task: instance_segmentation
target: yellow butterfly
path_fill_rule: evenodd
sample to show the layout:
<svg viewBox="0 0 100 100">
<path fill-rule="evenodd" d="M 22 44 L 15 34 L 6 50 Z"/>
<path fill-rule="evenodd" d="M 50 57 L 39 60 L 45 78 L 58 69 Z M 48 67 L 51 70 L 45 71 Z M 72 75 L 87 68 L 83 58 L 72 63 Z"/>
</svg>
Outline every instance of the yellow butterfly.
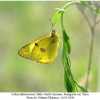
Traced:
<svg viewBox="0 0 100 100">
<path fill-rule="evenodd" d="M 39 63 L 43 63 L 45 64 L 53 62 L 57 54 L 60 40 L 59 36 L 55 30 L 51 30 L 53 31 L 49 34 L 43 36 L 39 38 L 24 46 L 18 51 L 18 54 L 23 57 L 37 62 Z"/>
</svg>

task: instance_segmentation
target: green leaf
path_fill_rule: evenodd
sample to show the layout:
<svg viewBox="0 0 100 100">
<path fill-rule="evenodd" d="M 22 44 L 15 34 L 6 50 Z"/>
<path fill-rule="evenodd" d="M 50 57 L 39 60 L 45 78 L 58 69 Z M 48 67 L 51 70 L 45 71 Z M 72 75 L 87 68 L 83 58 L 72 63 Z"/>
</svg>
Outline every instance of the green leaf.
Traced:
<svg viewBox="0 0 100 100">
<path fill-rule="evenodd" d="M 81 4 L 88 7 L 88 8 L 92 8 L 91 7 L 88 3 L 89 2 L 84 1 L 80 1 Z"/>
<path fill-rule="evenodd" d="M 62 56 L 62 60 L 64 68 L 64 83 L 65 87 L 68 92 L 75 92 L 76 90 L 76 85 L 74 81 L 73 76 L 72 77 L 70 66 L 71 66 L 70 61 L 69 54 L 67 53 L 71 51 L 68 51 L 68 48 L 70 47 L 67 46 L 69 43 L 68 44 L 69 38 L 65 30 L 62 30 L 63 36 L 63 45 Z"/>
<path fill-rule="evenodd" d="M 87 92 L 87 91 L 84 87 L 80 86 L 76 81 L 76 85 L 80 88 L 82 92 Z"/>
<path fill-rule="evenodd" d="M 54 14 L 53 25 L 54 27 L 57 22 L 60 16 L 61 12 L 64 12 L 66 10 L 59 8 L 54 8 L 60 11 L 57 11 L 55 15 Z"/>
<path fill-rule="evenodd" d="M 62 31 L 63 35 L 63 39 L 66 44 L 68 54 L 69 53 L 70 55 L 71 49 L 71 48 L 69 36 L 68 36 L 66 31 L 65 30 L 64 28 Z"/>
<path fill-rule="evenodd" d="M 66 90 L 69 92 L 74 92 L 75 90 L 75 85 L 72 79 L 70 74 L 67 73 L 69 73 L 67 69 L 67 72 L 65 68 L 64 71 L 64 80 L 65 84 L 64 82 Z"/>
<path fill-rule="evenodd" d="M 60 11 L 66 11 L 66 10 L 59 8 L 54 8 Z"/>
<path fill-rule="evenodd" d="M 76 90 L 76 86 L 73 76 L 72 77 L 70 66 L 71 66 L 70 61 L 70 59 L 67 51 L 66 44 L 64 41 L 63 45 L 62 56 L 62 60 L 64 68 L 64 83 L 65 87 L 68 92 L 75 92 Z"/>
<path fill-rule="evenodd" d="M 100 11 L 98 6 L 94 6 L 96 7 L 93 7 L 94 11 L 96 11 L 99 15 L 100 13 Z"/>
<path fill-rule="evenodd" d="M 81 4 L 89 8 L 92 8 L 93 10 L 99 14 L 100 14 L 100 11 L 98 6 L 94 6 L 94 7 L 88 4 L 88 2 L 84 1 L 80 1 Z"/>
<path fill-rule="evenodd" d="M 61 13 L 61 11 L 57 11 L 55 15 L 54 16 L 53 21 L 53 25 L 54 27 L 57 22 Z"/>
</svg>

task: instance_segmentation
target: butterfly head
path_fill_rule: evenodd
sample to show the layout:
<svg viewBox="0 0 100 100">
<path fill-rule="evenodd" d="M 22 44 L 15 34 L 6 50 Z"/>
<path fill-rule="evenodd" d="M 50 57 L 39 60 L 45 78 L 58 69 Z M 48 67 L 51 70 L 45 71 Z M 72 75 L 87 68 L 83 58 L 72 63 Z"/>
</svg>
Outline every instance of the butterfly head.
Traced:
<svg viewBox="0 0 100 100">
<path fill-rule="evenodd" d="M 57 33 L 56 32 L 56 31 L 57 30 L 52 30 L 51 34 L 53 38 Z"/>
</svg>

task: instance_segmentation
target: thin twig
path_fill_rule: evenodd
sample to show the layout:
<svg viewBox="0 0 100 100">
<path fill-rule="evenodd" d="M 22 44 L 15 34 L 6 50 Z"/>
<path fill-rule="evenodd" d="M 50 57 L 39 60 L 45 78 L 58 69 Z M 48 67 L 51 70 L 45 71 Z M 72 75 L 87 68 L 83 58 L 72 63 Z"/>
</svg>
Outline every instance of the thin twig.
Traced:
<svg viewBox="0 0 100 100">
<path fill-rule="evenodd" d="M 88 24 L 91 29 L 92 26 L 88 18 L 84 12 L 82 13 Z"/>
<path fill-rule="evenodd" d="M 92 27 L 90 22 L 88 18 L 84 12 L 85 8 L 84 10 L 84 7 L 80 8 L 81 7 L 78 8 L 79 10 L 82 14 L 86 20 L 90 28 Z"/>
<path fill-rule="evenodd" d="M 98 21 L 96 21 L 95 25 L 97 25 L 100 21 L 99 19 Z"/>
<path fill-rule="evenodd" d="M 90 43 L 89 54 L 88 62 L 87 73 L 85 85 L 86 91 L 88 88 L 88 84 L 90 72 L 92 59 L 93 46 L 94 36 L 94 28 L 92 28 L 91 33 Z"/>
<path fill-rule="evenodd" d="M 87 71 L 87 75 L 86 79 L 85 88 L 88 89 L 88 85 L 90 84 L 88 84 L 90 72 L 92 60 L 93 48 L 94 34 L 94 32 L 96 24 L 95 25 L 97 17 L 98 14 L 96 13 L 92 10 L 91 11 L 93 20 L 93 24 L 91 25 L 92 27 L 91 26 L 91 31 L 90 44 L 89 55 L 88 64 Z M 94 6 L 94 3 L 91 1 L 92 6 Z"/>
<path fill-rule="evenodd" d="M 95 27 L 100 21 L 100 20 L 96 21 L 97 17 L 98 14 L 96 13 L 94 13 L 93 9 L 91 9 L 91 13 L 93 18 L 93 24 L 91 23 L 90 22 L 88 18 L 84 12 L 84 9 L 79 9 L 83 15 L 89 26 L 91 31 L 90 44 L 89 53 L 88 64 L 87 69 L 87 73 L 85 85 L 86 91 L 88 89 L 88 85 L 90 84 L 88 84 L 90 72 L 92 60 L 93 48 L 94 34 Z M 98 6 L 96 2 L 95 3 L 91 1 L 92 2 L 88 2 L 93 6 L 95 5 Z"/>
</svg>

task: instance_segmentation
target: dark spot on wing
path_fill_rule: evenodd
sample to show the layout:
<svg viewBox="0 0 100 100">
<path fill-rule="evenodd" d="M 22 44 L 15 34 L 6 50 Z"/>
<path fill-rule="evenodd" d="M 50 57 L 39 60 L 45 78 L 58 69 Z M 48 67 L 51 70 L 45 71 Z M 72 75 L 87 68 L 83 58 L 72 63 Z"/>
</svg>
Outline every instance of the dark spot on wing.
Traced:
<svg viewBox="0 0 100 100">
<path fill-rule="evenodd" d="M 45 52 L 45 49 L 44 48 L 40 48 L 41 52 Z"/>
<path fill-rule="evenodd" d="M 28 45 L 26 45 L 22 48 L 24 48 Z"/>
<path fill-rule="evenodd" d="M 38 43 L 35 43 L 35 46 L 39 46 Z"/>
</svg>

